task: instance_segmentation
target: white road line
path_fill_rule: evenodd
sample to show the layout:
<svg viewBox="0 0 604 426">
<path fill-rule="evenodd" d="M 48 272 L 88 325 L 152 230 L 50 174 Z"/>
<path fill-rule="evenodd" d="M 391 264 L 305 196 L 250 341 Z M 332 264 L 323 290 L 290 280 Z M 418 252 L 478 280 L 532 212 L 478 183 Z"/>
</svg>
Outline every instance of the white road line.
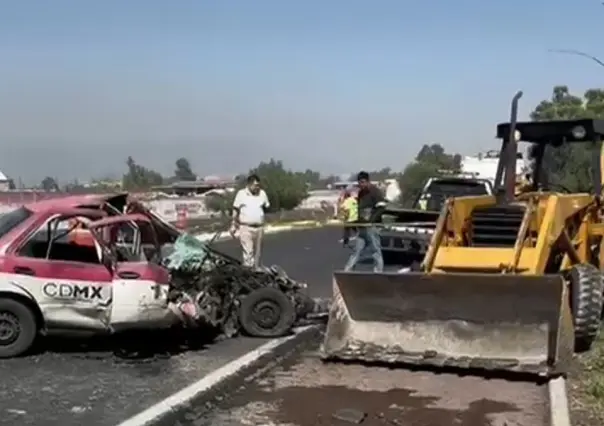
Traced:
<svg viewBox="0 0 604 426">
<path fill-rule="evenodd" d="M 222 381 L 234 375 L 242 369 L 248 367 L 260 358 L 274 350 L 280 346 L 293 339 L 299 334 L 317 326 L 298 327 L 293 335 L 272 340 L 214 371 L 196 382 L 132 417 L 120 423 L 118 426 L 146 426 L 151 424 L 159 418 L 172 411 L 176 410 L 199 395 L 218 384 Z"/>
<path fill-rule="evenodd" d="M 563 377 L 559 377 L 548 382 L 549 399 L 550 407 L 550 426 L 571 426 L 567 395 L 566 386 L 566 382 Z"/>
</svg>

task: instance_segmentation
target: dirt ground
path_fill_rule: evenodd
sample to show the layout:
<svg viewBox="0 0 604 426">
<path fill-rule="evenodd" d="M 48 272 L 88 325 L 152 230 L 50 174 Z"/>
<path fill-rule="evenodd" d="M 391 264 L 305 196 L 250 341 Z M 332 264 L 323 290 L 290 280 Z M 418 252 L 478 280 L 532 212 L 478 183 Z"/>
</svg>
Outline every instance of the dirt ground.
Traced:
<svg viewBox="0 0 604 426">
<path fill-rule="evenodd" d="M 532 383 L 450 374 L 345 364 L 325 364 L 319 359 L 317 351 L 313 349 L 281 365 L 261 376 L 248 379 L 240 388 L 208 410 L 187 412 L 178 425 L 269 426 L 342 426 L 358 424 L 365 426 L 401 425 L 428 426 L 539 426 L 547 424 L 548 414 L 546 386 Z"/>
<path fill-rule="evenodd" d="M 604 334 L 601 334 L 598 340 L 592 349 L 588 352 L 577 356 L 574 368 L 568 379 L 568 392 L 571 414 L 571 418 L 573 426 L 599 426 L 604 424 Z"/>
</svg>

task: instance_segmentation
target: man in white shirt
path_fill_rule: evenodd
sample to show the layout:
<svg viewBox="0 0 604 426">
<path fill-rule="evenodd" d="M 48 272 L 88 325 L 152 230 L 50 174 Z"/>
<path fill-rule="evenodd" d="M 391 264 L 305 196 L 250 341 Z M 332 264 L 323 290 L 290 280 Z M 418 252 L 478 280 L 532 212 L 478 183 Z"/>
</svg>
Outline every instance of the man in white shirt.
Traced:
<svg viewBox="0 0 604 426">
<path fill-rule="evenodd" d="M 255 267 L 259 266 L 260 262 L 265 212 L 270 206 L 268 198 L 265 192 L 260 186 L 260 178 L 256 175 L 250 175 L 247 179 L 247 183 L 246 187 L 238 191 L 233 202 L 233 219 L 230 231 L 232 235 L 238 234 L 242 249 L 242 259 L 245 266 Z"/>
</svg>

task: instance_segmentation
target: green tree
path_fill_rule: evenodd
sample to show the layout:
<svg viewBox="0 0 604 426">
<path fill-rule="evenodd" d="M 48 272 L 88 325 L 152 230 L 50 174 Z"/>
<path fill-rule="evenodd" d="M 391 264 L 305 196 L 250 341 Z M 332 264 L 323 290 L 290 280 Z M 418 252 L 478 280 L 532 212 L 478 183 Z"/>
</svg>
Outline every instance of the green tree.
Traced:
<svg viewBox="0 0 604 426">
<path fill-rule="evenodd" d="M 384 167 L 382 169 L 370 172 L 370 176 L 372 180 L 382 181 L 386 179 L 392 178 L 396 176 L 396 173 L 389 167 Z"/>
<path fill-rule="evenodd" d="M 206 196 L 204 200 L 206 207 L 211 211 L 221 213 L 223 216 L 230 215 L 234 198 L 236 191 L 220 195 L 216 194 L 217 195 Z"/>
<path fill-rule="evenodd" d="M 59 187 L 55 179 L 51 177 L 47 176 L 41 182 L 40 186 L 45 192 L 58 191 Z"/>
<path fill-rule="evenodd" d="M 294 173 L 306 182 L 308 188 L 312 190 L 317 189 L 322 189 L 327 188 L 328 185 L 338 181 L 339 180 L 337 176 L 331 175 L 324 176 L 319 172 L 311 169 L 307 169 L 303 172 Z"/>
<path fill-rule="evenodd" d="M 447 172 L 459 172 L 461 168 L 461 156 L 458 154 L 447 154 L 442 146 L 438 144 L 424 145 L 418 153 L 414 161 L 406 166 L 399 178 L 399 184 L 402 190 L 401 201 L 403 205 L 408 206 L 417 198 L 427 179 L 440 176 Z"/>
<path fill-rule="evenodd" d="M 327 175 L 329 176 L 322 177 L 317 186 L 317 188 L 326 188 L 329 186 L 334 184 L 334 183 L 339 181 L 339 177 L 335 175 Z"/>
<path fill-rule="evenodd" d="M 249 174 L 254 174 L 258 175 L 271 204 L 270 211 L 291 210 L 298 206 L 308 195 L 308 188 L 304 179 L 294 172 L 284 168 L 282 161 L 272 159 L 268 162 L 262 162 L 255 168 L 251 170 Z"/>
<path fill-rule="evenodd" d="M 176 162 L 175 176 L 177 180 L 184 181 L 195 181 L 197 178 L 196 174 L 192 170 L 189 160 L 183 157 L 177 159 Z"/>
<path fill-rule="evenodd" d="M 382 181 L 389 178 L 397 178 L 398 173 L 394 172 L 390 167 L 384 167 L 383 169 L 377 170 L 372 171 L 366 170 L 370 177 L 371 181 Z M 350 176 L 348 180 L 351 181 L 356 181 L 358 172 L 353 172 Z"/>
<path fill-rule="evenodd" d="M 90 190 L 78 181 L 78 179 L 74 179 L 72 182 L 66 183 L 63 187 L 63 191 L 70 193 L 77 194 L 86 193 Z"/>
<path fill-rule="evenodd" d="M 126 162 L 128 168 L 128 172 L 122 176 L 122 185 L 124 189 L 131 190 L 146 190 L 153 186 L 161 185 L 163 181 L 162 175 L 157 172 L 137 164 L 131 156 L 129 156 Z"/>
<path fill-rule="evenodd" d="M 316 187 L 320 181 L 321 180 L 321 176 L 319 172 L 311 170 L 312 169 L 307 169 L 303 172 L 296 172 L 295 174 L 301 179 L 305 182 L 311 187 Z"/>
<path fill-rule="evenodd" d="M 547 147 L 544 154 L 543 167 L 544 174 L 551 189 L 556 190 L 566 189 L 575 192 L 589 191 L 591 184 L 591 165 L 590 144 L 565 144 L 559 147 Z M 604 118 L 604 89 L 589 89 L 581 96 L 572 95 L 567 86 L 557 86 L 553 88 L 551 99 L 540 102 L 531 114 L 531 119 L 537 121 L 589 118 Z M 532 149 L 529 149 L 529 159 L 531 159 Z"/>
<path fill-rule="evenodd" d="M 283 210 L 291 210 L 298 206 L 308 195 L 308 187 L 304 177 L 304 173 L 296 172 L 286 169 L 281 161 L 271 159 L 270 161 L 261 163 L 246 175 L 255 174 L 260 178 L 262 186 L 267 194 L 271 205 L 269 211 L 273 212 Z M 212 210 L 217 211 L 221 211 L 226 214 L 232 205 L 235 192 L 222 197 L 218 197 L 208 200 L 207 207 Z M 239 176 L 237 189 L 242 188 L 245 184 L 245 176 Z"/>
</svg>

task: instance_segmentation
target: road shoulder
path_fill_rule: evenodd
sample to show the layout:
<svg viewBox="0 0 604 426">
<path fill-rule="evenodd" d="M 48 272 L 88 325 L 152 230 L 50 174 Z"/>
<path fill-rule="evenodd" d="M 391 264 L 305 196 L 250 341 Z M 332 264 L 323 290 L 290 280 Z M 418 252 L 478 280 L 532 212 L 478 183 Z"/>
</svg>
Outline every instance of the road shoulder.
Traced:
<svg viewBox="0 0 604 426">
<path fill-rule="evenodd" d="M 182 413 L 176 424 L 202 426 L 220 425 L 239 426 L 287 425 L 314 426 L 341 424 L 396 425 L 413 424 L 483 426 L 487 424 L 546 425 L 549 419 L 547 386 L 542 384 L 455 374 L 414 369 L 381 367 L 347 363 L 323 363 L 318 352 L 319 340 L 310 345 L 298 347 L 298 352 L 240 381 L 236 389 L 214 400 L 192 406 Z M 346 416 L 349 421 L 342 423 L 339 419 Z"/>
<path fill-rule="evenodd" d="M 599 426 L 604 424 L 604 335 L 601 334 L 591 350 L 585 353 L 577 355 L 574 362 L 573 369 L 569 375 L 568 382 L 569 403 L 570 407 L 572 424 L 575 426 Z"/>
<path fill-rule="evenodd" d="M 242 379 L 279 362 L 282 358 L 287 356 L 301 344 L 318 336 L 319 330 L 318 326 L 307 326 L 296 329 L 294 334 L 278 339 L 274 339 L 217 369 L 196 382 L 119 424 L 119 426 L 133 426 L 172 425 L 177 424 L 181 417 L 196 407 L 211 404 L 214 399 L 232 390 Z"/>
</svg>

